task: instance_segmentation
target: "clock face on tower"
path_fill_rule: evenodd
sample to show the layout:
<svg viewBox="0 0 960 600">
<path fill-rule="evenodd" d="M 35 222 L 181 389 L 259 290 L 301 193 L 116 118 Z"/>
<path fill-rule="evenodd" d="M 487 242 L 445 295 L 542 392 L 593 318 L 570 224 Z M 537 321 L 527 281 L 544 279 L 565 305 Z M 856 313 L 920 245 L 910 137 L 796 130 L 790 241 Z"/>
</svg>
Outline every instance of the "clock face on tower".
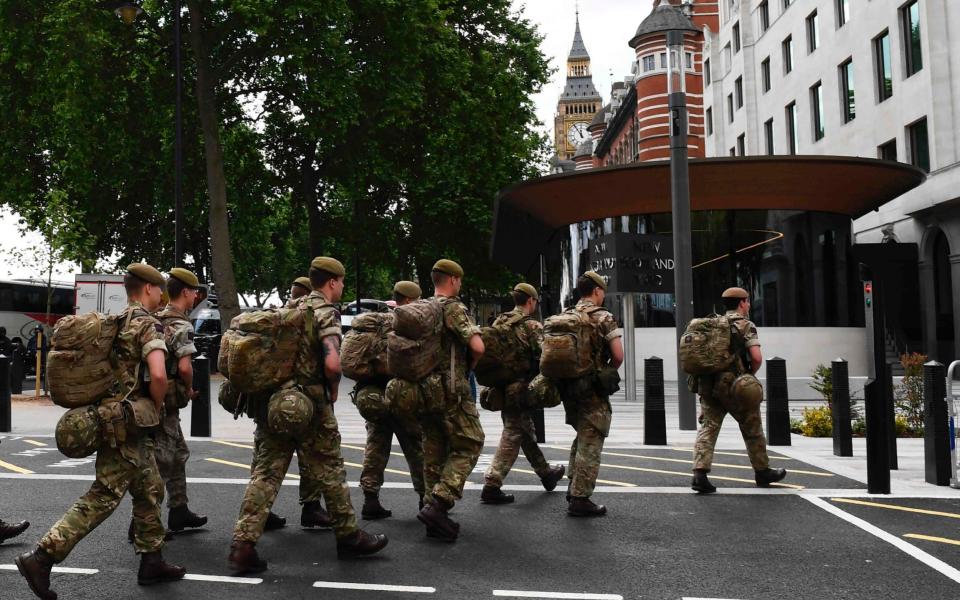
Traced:
<svg viewBox="0 0 960 600">
<path fill-rule="evenodd" d="M 567 133 L 567 138 L 571 146 L 575 148 L 585 141 L 589 139 L 589 134 L 587 130 L 587 122 L 578 122 L 571 125 Z"/>
</svg>

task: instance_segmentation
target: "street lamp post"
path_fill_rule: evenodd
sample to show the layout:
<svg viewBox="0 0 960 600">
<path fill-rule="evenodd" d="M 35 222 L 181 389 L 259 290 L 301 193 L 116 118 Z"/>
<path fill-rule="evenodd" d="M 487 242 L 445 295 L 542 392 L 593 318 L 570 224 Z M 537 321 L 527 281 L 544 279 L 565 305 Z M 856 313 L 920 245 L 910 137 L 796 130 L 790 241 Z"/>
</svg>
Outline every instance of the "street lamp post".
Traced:
<svg viewBox="0 0 960 600">
<path fill-rule="evenodd" d="M 693 298 L 690 201 L 689 192 L 688 119 L 686 100 L 684 64 L 684 30 L 668 30 L 666 35 L 668 63 L 668 90 L 670 118 L 670 144 L 672 220 L 674 260 L 676 338 L 678 342 L 687 324 L 694 317 Z M 693 395 L 686 387 L 686 374 L 682 368 L 678 357 L 677 365 L 679 424 L 680 430 L 696 430 L 695 404 Z"/>
</svg>

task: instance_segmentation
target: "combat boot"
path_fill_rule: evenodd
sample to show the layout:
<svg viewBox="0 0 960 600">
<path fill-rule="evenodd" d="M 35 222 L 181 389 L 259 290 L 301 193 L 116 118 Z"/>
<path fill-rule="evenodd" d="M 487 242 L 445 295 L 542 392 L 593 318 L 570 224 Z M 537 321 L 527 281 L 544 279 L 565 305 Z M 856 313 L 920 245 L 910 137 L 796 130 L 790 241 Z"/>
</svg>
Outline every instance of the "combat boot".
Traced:
<svg viewBox="0 0 960 600">
<path fill-rule="evenodd" d="M 498 487 L 490 485 L 484 485 L 480 498 L 482 503 L 487 504 L 504 504 L 513 503 L 515 499 L 515 496 L 511 494 L 506 494 Z"/>
<path fill-rule="evenodd" d="M 332 521 L 329 514 L 318 500 L 310 502 L 305 502 L 302 507 L 301 520 L 301 526 L 311 528 L 321 528 L 328 529 L 332 527 Z"/>
<path fill-rule="evenodd" d="M 782 468 L 774 469 L 768 468 L 760 471 L 755 471 L 755 479 L 757 487 L 769 487 L 770 484 L 780 481 L 786 477 L 787 471 Z"/>
<path fill-rule="evenodd" d="M 4 541 L 15 537 L 23 533 L 29 526 L 29 522 L 24 521 L 14 524 L 10 524 L 0 520 L 0 544 Z"/>
<path fill-rule="evenodd" d="M 554 490 L 559 482 L 563 477 L 566 470 L 565 466 L 552 466 L 545 475 L 541 478 L 541 482 L 545 490 L 549 492 Z"/>
<path fill-rule="evenodd" d="M 338 559 L 344 559 L 355 558 L 374 554 L 380 551 L 387 545 L 388 541 L 387 537 L 382 534 L 369 534 L 361 530 L 358 530 L 348 536 L 337 540 L 337 551 Z"/>
<path fill-rule="evenodd" d="M 271 511 L 269 511 L 267 519 L 265 525 L 265 531 L 277 530 L 286 527 L 286 518 L 281 517 Z"/>
<path fill-rule="evenodd" d="M 231 550 L 228 560 L 229 567 L 235 575 L 249 574 L 262 572 L 267 569 L 267 562 L 259 558 L 254 542 L 244 541 L 234 541 L 231 545 Z"/>
<path fill-rule="evenodd" d="M 707 471 L 696 469 L 694 473 L 691 484 L 691 488 L 699 493 L 706 494 L 716 493 L 717 489 L 709 480 L 707 476 Z"/>
<path fill-rule="evenodd" d="M 455 541 L 459 532 L 459 527 L 457 523 L 450 519 L 447 513 L 449 508 L 445 503 L 437 498 L 426 503 L 421 511 L 418 513 L 417 518 L 426 526 L 428 536 L 437 539 L 441 539 L 445 541 Z"/>
<path fill-rule="evenodd" d="M 155 552 L 145 553 L 141 554 L 141 560 L 138 572 L 138 585 L 146 586 L 164 582 L 180 580 L 186 575 L 186 568 L 169 563 L 164 560 L 160 551 Z"/>
<path fill-rule="evenodd" d="M 32 552 L 19 555 L 15 560 L 16 565 L 20 573 L 26 580 L 31 590 L 35 595 L 43 600 L 57 600 L 57 594 L 50 590 L 50 575 L 55 561 L 42 549 L 38 547 Z"/>
<path fill-rule="evenodd" d="M 381 505 L 379 498 L 378 493 L 374 492 L 364 492 L 364 503 L 361 512 L 362 518 L 366 520 L 374 520 L 386 518 L 392 516 L 392 512 Z"/>
<path fill-rule="evenodd" d="M 208 520 L 206 516 L 196 514 L 189 510 L 187 504 L 170 509 L 168 517 L 168 530 L 175 532 L 179 532 L 186 528 L 198 528 L 204 526 Z"/>
<path fill-rule="evenodd" d="M 568 505 L 568 515 L 578 517 L 587 517 L 602 516 L 606 514 L 607 510 L 604 505 L 598 505 L 588 498 L 582 497 L 572 497 Z"/>
</svg>

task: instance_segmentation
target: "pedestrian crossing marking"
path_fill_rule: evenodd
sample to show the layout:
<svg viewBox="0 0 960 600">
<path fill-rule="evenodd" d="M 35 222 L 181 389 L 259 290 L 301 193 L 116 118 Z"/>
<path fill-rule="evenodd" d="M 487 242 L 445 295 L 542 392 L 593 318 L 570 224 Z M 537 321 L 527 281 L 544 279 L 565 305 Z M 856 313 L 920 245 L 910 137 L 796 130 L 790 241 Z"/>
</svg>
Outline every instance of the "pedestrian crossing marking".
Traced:
<svg viewBox="0 0 960 600">
<path fill-rule="evenodd" d="M 960 519 L 960 514 L 954 513 L 923 509 L 901 506 L 892 504 L 888 504 L 845 498 L 831 498 L 832 502 L 844 503 L 872 507 L 885 508 L 885 509 L 929 515 L 956 519 Z"/>
<path fill-rule="evenodd" d="M 70 574 L 93 575 L 99 573 L 98 569 L 75 568 L 54 566 L 52 569 L 52 573 Z M 16 564 L 0 564 L 0 570 L 7 571 L 18 571 Z"/>
<path fill-rule="evenodd" d="M 952 545 L 960 546 L 960 540 L 918 534 L 909 533 L 902 536 L 906 538 L 915 539 L 934 542 Z"/>
<path fill-rule="evenodd" d="M 34 471 L 19 467 L 10 463 L 0 460 L 0 467 L 16 473 L 25 474 L 33 474 Z"/>
<path fill-rule="evenodd" d="M 206 461 L 240 468 L 250 471 L 250 465 L 245 465 L 243 464 L 216 458 L 205 458 Z M 300 476 L 288 473 L 285 477 L 289 477 L 293 479 L 300 479 Z"/>
<path fill-rule="evenodd" d="M 47 444 L 30 439 L 23 438 L 25 439 L 21 440 L 29 444 L 36 446 L 43 447 L 47 446 Z"/>
</svg>

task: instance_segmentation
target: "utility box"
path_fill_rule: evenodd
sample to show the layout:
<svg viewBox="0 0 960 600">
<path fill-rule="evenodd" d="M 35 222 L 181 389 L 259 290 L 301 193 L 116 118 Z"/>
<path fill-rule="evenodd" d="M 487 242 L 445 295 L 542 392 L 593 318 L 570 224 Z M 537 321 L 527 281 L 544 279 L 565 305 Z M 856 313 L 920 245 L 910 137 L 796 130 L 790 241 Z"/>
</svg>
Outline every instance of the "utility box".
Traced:
<svg viewBox="0 0 960 600">
<path fill-rule="evenodd" d="M 118 314 L 127 306 L 127 299 L 123 284 L 123 275 L 109 274 L 76 274 L 75 279 L 75 299 L 74 314 L 83 314 L 95 311 L 105 314 Z"/>
</svg>

